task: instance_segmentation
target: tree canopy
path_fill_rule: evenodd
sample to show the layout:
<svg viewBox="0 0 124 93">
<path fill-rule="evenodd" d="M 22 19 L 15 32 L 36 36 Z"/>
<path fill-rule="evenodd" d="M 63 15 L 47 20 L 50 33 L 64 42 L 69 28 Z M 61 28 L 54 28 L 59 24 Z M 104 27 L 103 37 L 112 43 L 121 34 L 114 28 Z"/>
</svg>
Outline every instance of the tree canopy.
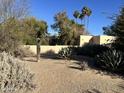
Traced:
<svg viewBox="0 0 124 93">
<path fill-rule="evenodd" d="M 41 38 L 41 42 L 42 40 L 41 44 L 48 44 L 47 37 L 48 34 L 47 29 L 47 23 L 46 22 L 41 20 L 37 20 L 36 18 L 32 17 L 28 18 L 26 18 L 20 21 L 22 26 L 24 35 L 23 38 L 23 42 L 26 44 L 36 44 L 36 38 Z"/>
<path fill-rule="evenodd" d="M 119 46 L 124 46 L 124 6 L 123 6 L 120 11 L 120 12 L 116 17 L 114 21 L 113 19 L 113 24 L 111 26 L 105 27 L 103 28 L 104 32 L 104 34 L 116 36 L 117 38 L 116 42 L 119 48 Z"/>
<path fill-rule="evenodd" d="M 79 41 L 80 35 L 86 34 L 88 33 L 84 31 L 84 26 L 77 23 L 72 19 L 69 19 L 66 13 L 67 12 L 60 12 L 56 14 L 54 18 L 55 22 L 51 27 L 56 31 L 58 31 L 58 42 L 59 44 L 68 45 L 72 45 L 79 44 Z"/>
<path fill-rule="evenodd" d="M 29 9 L 29 4 L 28 0 L 0 0 L 0 22 L 3 22 L 11 18 L 14 18 L 19 19 L 24 18 L 27 14 L 28 16 L 29 11 L 28 7 Z"/>
<path fill-rule="evenodd" d="M 113 21 L 113 24 L 112 25 L 107 27 L 103 27 L 104 33 L 104 34 L 118 36 L 123 36 L 124 34 L 124 8 L 123 6 L 121 10 L 120 11 L 120 15 L 119 13 Z"/>
</svg>

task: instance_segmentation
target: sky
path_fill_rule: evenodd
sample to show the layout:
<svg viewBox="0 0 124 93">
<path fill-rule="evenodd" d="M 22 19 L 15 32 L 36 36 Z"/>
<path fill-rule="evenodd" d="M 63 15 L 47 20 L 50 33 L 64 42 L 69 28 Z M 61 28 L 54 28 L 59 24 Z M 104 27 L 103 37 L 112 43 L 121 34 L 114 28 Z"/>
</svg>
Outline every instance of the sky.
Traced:
<svg viewBox="0 0 124 93">
<path fill-rule="evenodd" d="M 110 25 L 112 24 L 112 20 L 107 17 L 111 17 L 113 15 L 118 13 L 121 6 L 124 5 L 124 0 L 31 0 L 31 7 L 30 12 L 31 10 L 31 16 L 33 16 L 40 20 L 43 20 L 47 22 L 48 26 L 48 32 L 52 34 L 56 33 L 55 32 L 52 28 L 51 30 L 51 25 L 54 24 L 54 17 L 57 13 L 62 11 L 66 11 L 68 16 L 70 19 L 74 19 L 73 14 L 73 13 L 75 10 L 79 10 L 79 11 L 85 6 L 89 7 L 92 11 L 92 16 L 91 14 L 89 22 L 88 31 L 93 35 L 102 35 L 103 33 L 102 27 Z"/>
</svg>

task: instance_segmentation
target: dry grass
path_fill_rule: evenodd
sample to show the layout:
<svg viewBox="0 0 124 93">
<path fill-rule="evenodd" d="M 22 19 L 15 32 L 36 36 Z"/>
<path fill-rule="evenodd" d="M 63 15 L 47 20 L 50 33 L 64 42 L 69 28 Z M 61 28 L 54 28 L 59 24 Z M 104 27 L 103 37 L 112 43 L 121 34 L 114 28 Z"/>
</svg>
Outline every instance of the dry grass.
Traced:
<svg viewBox="0 0 124 93">
<path fill-rule="evenodd" d="M 124 80 L 123 80 L 119 78 L 114 78 L 114 79 L 110 76 L 105 75 L 97 74 L 97 71 L 91 69 L 83 71 L 79 70 L 79 65 L 75 64 L 74 61 L 67 62 L 64 60 L 47 59 L 41 58 L 41 61 L 39 62 L 35 62 L 34 58 L 26 63 L 31 69 L 35 74 L 35 81 L 37 84 L 37 89 L 33 92 L 36 93 L 124 93 L 124 87 L 122 84 L 123 81 L 124 83 Z M 121 88 L 120 86 L 121 84 Z"/>
</svg>

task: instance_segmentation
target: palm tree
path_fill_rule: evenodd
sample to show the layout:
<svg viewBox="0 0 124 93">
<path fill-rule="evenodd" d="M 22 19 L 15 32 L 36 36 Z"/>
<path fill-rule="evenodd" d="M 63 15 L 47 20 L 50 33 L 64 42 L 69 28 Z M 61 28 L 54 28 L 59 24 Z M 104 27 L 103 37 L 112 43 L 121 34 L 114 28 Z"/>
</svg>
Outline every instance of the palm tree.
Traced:
<svg viewBox="0 0 124 93">
<path fill-rule="evenodd" d="M 87 13 L 87 18 L 88 16 L 87 23 L 87 28 L 88 30 L 89 22 L 89 17 L 92 13 L 91 9 L 88 8 Z"/>
<path fill-rule="evenodd" d="M 76 20 L 76 24 L 77 23 L 77 19 L 81 16 L 80 15 L 79 11 L 76 10 L 76 12 L 75 10 L 73 15 Z"/>
<path fill-rule="evenodd" d="M 87 22 L 87 27 L 88 29 L 89 21 L 89 17 L 92 13 L 91 9 L 85 6 L 84 6 L 82 10 L 82 14 L 85 16 L 83 17 L 87 16 L 88 17 Z M 85 22 L 85 19 L 84 20 Z M 85 23 L 84 22 L 84 24 L 85 24 Z"/>
<path fill-rule="evenodd" d="M 85 14 L 81 13 L 79 17 L 80 21 L 81 19 L 81 23 L 82 25 L 82 21 L 85 17 Z"/>
<path fill-rule="evenodd" d="M 76 20 L 76 25 L 77 23 L 77 20 L 80 16 L 80 14 L 78 10 L 74 11 L 73 17 L 74 16 Z M 76 32 L 77 30 L 77 25 L 76 26 Z M 74 24 L 75 24 L 75 23 L 74 22 Z M 73 32 L 73 34 L 74 34 L 74 33 Z"/>
<path fill-rule="evenodd" d="M 85 17 L 87 13 L 87 7 L 83 7 L 81 11 L 81 15 L 83 16 L 84 20 L 84 26 L 85 24 Z M 80 17 L 80 19 L 81 19 L 81 18 Z"/>
</svg>

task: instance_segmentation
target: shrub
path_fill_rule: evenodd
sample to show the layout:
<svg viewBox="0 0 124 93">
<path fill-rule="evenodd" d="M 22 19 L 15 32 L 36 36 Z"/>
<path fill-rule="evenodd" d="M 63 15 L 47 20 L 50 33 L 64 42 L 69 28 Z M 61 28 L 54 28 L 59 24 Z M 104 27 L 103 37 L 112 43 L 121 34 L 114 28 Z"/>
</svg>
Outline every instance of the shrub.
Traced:
<svg viewBox="0 0 124 93">
<path fill-rule="evenodd" d="M 17 38 L 18 37 L 13 34 L 15 33 L 4 31 L 5 30 L 0 30 L 0 52 L 6 51 L 4 52 L 9 53 L 12 55 L 16 57 L 23 57 L 27 55 L 28 54 L 29 55 L 30 54 L 31 55 L 32 54 L 28 49 L 21 47 L 20 43 L 21 45 L 21 41 Z"/>
<path fill-rule="evenodd" d="M 81 47 L 77 47 L 74 49 L 76 54 L 77 55 L 81 55 L 85 56 L 94 57 L 98 54 L 103 52 L 104 51 L 108 50 L 109 48 L 105 46 L 101 45 L 93 44 L 85 44 L 85 45 Z"/>
<path fill-rule="evenodd" d="M 82 62 L 81 61 L 80 66 L 82 70 L 87 70 L 88 68 L 88 64 L 86 62 Z"/>
<path fill-rule="evenodd" d="M 91 44 L 85 44 L 84 46 L 80 47 L 73 47 L 63 48 L 59 51 L 58 55 L 60 56 L 58 57 L 64 58 L 68 58 L 73 56 L 74 55 L 78 55 L 91 57 L 95 57 L 96 55 L 108 50 L 109 50 L 109 47 L 103 45 Z"/>
<path fill-rule="evenodd" d="M 61 58 L 66 58 L 64 59 L 71 58 L 72 54 L 72 50 L 73 52 L 72 48 L 68 47 L 67 48 L 63 48 L 58 52 L 58 56 Z"/>
<path fill-rule="evenodd" d="M 124 52 L 124 45 L 122 44 L 116 43 L 116 40 L 114 44 L 113 42 L 111 46 L 117 50 Z"/>
<path fill-rule="evenodd" d="M 119 72 L 124 71 L 124 57 L 123 53 L 117 50 L 113 49 L 110 49 L 107 51 L 97 55 L 96 58 L 97 64 L 100 68 L 111 71 L 115 72 Z"/>
<path fill-rule="evenodd" d="M 0 30 L 0 52 L 6 51 L 5 52 L 13 54 L 16 49 L 17 51 L 18 45 L 19 47 L 19 42 L 17 38 L 10 32 L 4 31 L 5 30 Z"/>
<path fill-rule="evenodd" d="M 25 65 L 22 65 L 20 62 L 19 64 L 20 60 L 16 59 L 10 55 L 4 52 L 2 53 L 0 53 L 0 93 L 19 93 L 20 91 L 24 91 L 20 93 L 26 92 L 35 88 L 35 85 L 33 83 L 33 79 L 34 75 L 33 74 L 29 72 L 29 70 L 25 68 Z"/>
<path fill-rule="evenodd" d="M 14 55 L 13 56 L 18 58 L 29 57 L 35 56 L 35 54 L 29 50 L 29 47 L 21 46 L 19 46 L 17 50 L 14 51 Z"/>
</svg>

